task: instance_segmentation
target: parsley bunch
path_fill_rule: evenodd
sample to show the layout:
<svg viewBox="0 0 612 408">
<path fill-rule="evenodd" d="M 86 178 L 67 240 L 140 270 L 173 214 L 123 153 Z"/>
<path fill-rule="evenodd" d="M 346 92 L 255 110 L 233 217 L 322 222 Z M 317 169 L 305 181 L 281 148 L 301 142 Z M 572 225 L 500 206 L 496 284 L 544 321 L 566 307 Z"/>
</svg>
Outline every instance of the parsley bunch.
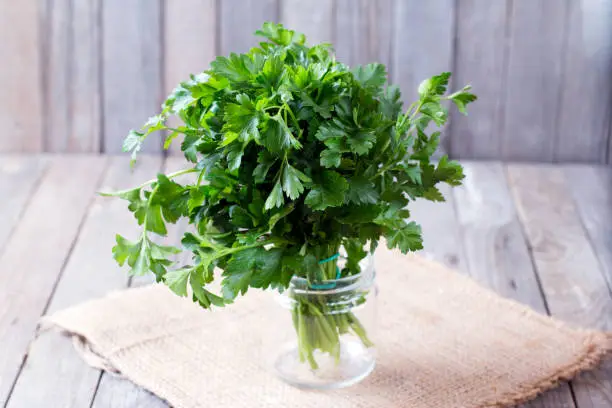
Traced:
<svg viewBox="0 0 612 408">
<path fill-rule="evenodd" d="M 224 306 L 251 288 L 286 288 L 294 274 L 315 281 L 335 278 L 335 265 L 318 263 L 345 248 L 346 262 L 341 271 L 342 277 L 359 273 L 359 263 L 367 254 L 364 246 L 369 243 L 372 251 L 383 236 L 389 248 L 398 248 L 404 253 L 422 248 L 421 228 L 409 219 L 408 202 L 420 198 L 443 202 L 438 183 L 460 185 L 463 178 L 462 166 L 444 156 L 434 163 L 431 158 L 438 146 L 440 133 L 431 129 L 443 126 L 449 117 L 444 101 L 452 101 L 463 114 L 467 104 L 477 99 L 466 87 L 445 97 L 451 73 L 444 73 L 421 82 L 418 100 L 404 111 L 398 87 L 387 86 L 385 66 L 377 63 L 351 69 L 335 59 L 329 44 L 307 46 L 303 35 L 268 22 L 256 33 L 266 40 L 246 53 L 217 58 L 208 70 L 179 85 L 163 104 L 161 113 L 151 118 L 140 131 L 131 131 L 123 146 L 135 158 L 147 136 L 156 131 L 167 130 L 166 149 L 179 134 L 185 136 L 180 146 L 186 160 L 186 170 L 164 175 L 135 188 L 108 194 L 126 199 L 143 232 L 133 241 L 119 236 L 112 253 L 119 264 L 129 264 L 131 274 L 141 275 L 151 272 L 180 296 L 191 295 L 202 307 Z M 182 238 L 182 248 L 160 245 L 152 240 L 153 234 L 166 235 L 166 223 L 174 223 L 185 217 L 192 228 Z M 192 252 L 192 264 L 174 266 L 174 255 L 182 250 Z M 213 295 L 208 286 L 216 277 L 215 268 L 221 269 L 222 293 Z M 195 182 L 181 185 L 173 178 L 186 173 L 194 173 Z M 177 116 L 182 124 L 174 128 L 167 124 L 170 117 Z"/>
</svg>

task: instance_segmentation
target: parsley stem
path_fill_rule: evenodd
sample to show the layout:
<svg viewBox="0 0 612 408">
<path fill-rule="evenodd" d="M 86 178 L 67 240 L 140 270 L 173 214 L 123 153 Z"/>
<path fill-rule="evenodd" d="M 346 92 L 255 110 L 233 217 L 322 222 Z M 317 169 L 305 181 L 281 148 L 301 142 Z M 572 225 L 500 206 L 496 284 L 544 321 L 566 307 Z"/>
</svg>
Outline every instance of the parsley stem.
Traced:
<svg viewBox="0 0 612 408">
<path fill-rule="evenodd" d="M 157 178 L 146 181 L 138 186 L 123 190 L 116 191 L 110 192 L 98 192 L 102 196 L 120 196 L 131 192 L 138 189 L 141 189 L 153 183 L 157 182 Z M 185 169 L 175 172 L 165 175 L 170 179 L 186 174 L 192 173 L 197 171 L 194 167 L 189 169 Z"/>
<path fill-rule="evenodd" d="M 152 200 L 157 192 L 160 185 L 156 185 L 151 192 L 147 200 L 146 208 L 144 217 L 142 225 L 143 229 L 142 230 L 142 237 L 145 238 L 145 242 L 146 244 L 147 232 L 147 221 Z"/>
<path fill-rule="evenodd" d="M 293 121 L 295 126 L 296 126 L 296 129 L 300 130 L 299 122 L 298 122 L 296 117 L 293 112 L 287 104 L 286 101 L 283 105 L 285 112 L 288 112 Z"/>
</svg>

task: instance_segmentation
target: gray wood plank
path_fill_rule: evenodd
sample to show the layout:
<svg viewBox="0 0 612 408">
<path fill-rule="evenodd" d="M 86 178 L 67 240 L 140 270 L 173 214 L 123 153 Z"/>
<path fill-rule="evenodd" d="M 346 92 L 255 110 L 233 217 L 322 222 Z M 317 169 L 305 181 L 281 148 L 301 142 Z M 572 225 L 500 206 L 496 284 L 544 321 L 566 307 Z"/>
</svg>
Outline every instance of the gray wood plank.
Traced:
<svg viewBox="0 0 612 408">
<path fill-rule="evenodd" d="M 216 0 L 182 0 L 180 1 L 165 1 L 164 29 L 164 77 L 165 95 L 169 94 L 179 83 L 188 79 L 190 74 L 197 74 L 207 69 L 209 64 L 216 57 Z M 176 138 L 169 151 L 176 154 L 180 154 L 180 146 L 181 138 Z M 171 125 L 176 125 L 180 120 L 170 122 Z"/>
<path fill-rule="evenodd" d="M 131 128 L 139 128 L 152 116 L 158 114 L 163 97 L 162 76 L 162 13 L 160 0 L 104 0 L 102 4 L 103 46 L 103 59 L 102 63 L 104 120 L 103 125 L 103 151 L 113 153 L 120 152 L 123 140 Z M 162 146 L 162 135 L 155 133 L 146 144 L 143 151 L 150 152 L 159 152 Z"/>
<path fill-rule="evenodd" d="M 99 390 L 93 403 L 90 408 L 133 408 L 137 407 L 156 408 L 167 408 L 168 406 L 164 401 L 140 387 L 127 380 L 110 375 L 104 375 L 101 380 Z M 106 393 L 102 390 L 108 390 Z"/>
<path fill-rule="evenodd" d="M 111 249 L 115 242 L 115 234 L 119 233 L 130 239 L 137 235 L 140 229 L 126 207 L 126 201 L 97 196 L 91 206 L 81 229 L 79 236 L 46 312 L 51 313 L 93 298 L 101 297 L 110 291 L 125 288 L 128 281 L 126 273 L 117 266 L 111 255 Z M 78 408 L 88 406 L 91 402 L 99 380 L 100 374 L 99 370 L 89 367 L 75 351 L 71 342 L 55 333 L 42 335 L 32 342 L 29 349 L 28 358 L 16 383 L 7 407 L 39 407 L 46 406 Z M 161 157 L 141 157 L 134 171 L 131 171 L 126 157 L 116 157 L 110 160 L 109 168 L 101 184 L 100 191 L 109 191 L 134 186 L 152 177 L 161 167 Z"/>
<path fill-rule="evenodd" d="M 600 1 L 569 1 L 568 38 L 567 48 L 564 58 L 565 70 L 562 84 L 561 99 L 555 155 L 556 161 L 577 161 L 605 164 L 610 126 L 609 116 L 612 109 L 612 67 L 612 2 Z"/>
<path fill-rule="evenodd" d="M 510 51 L 507 70 L 505 110 L 504 124 L 502 134 L 502 158 L 513 160 L 529 160 L 552 161 L 554 154 L 554 136 L 558 130 L 557 117 L 559 109 L 563 76 L 561 63 L 564 50 L 564 34 L 568 2 L 560 2 L 544 0 L 512 2 L 512 17 L 510 31 Z"/>
<path fill-rule="evenodd" d="M 385 64 L 390 72 L 393 52 L 393 0 L 385 0 L 371 1 L 365 0 L 337 0 L 335 4 L 334 44 L 340 61 L 350 65 L 365 64 L 373 62 L 379 62 Z"/>
<path fill-rule="evenodd" d="M 445 71 L 452 71 L 454 32 L 454 0 L 442 0 L 425 2 L 417 0 L 404 0 L 395 2 L 393 26 L 394 26 L 393 47 L 393 63 L 392 68 L 393 82 L 401 88 L 404 103 L 411 103 L 418 98 L 418 86 L 422 80 Z M 441 142 L 441 151 L 448 151 L 449 139 L 444 131 Z"/>
<path fill-rule="evenodd" d="M 42 102 L 40 64 L 40 39 L 38 9 L 39 2 L 34 1 L 22 2 L 15 2 L 11 0 L 0 0 L 0 57 L 2 64 L 0 79 L 0 126 L 2 130 L 0 138 L 0 152 L 39 152 L 43 149 L 42 126 L 41 120 L 42 114 Z"/>
<path fill-rule="evenodd" d="M 468 274 L 469 269 L 461 242 L 461 234 L 455 210 L 455 201 L 450 187 L 446 185 L 441 185 L 440 190 L 448 201 L 440 203 L 423 200 L 417 200 L 409 204 L 408 208 L 411 214 L 410 218 L 421 225 L 423 233 L 423 240 L 424 250 L 420 253 L 427 258 L 435 260 L 464 273 Z"/>
<path fill-rule="evenodd" d="M 564 172 L 560 167 L 509 165 L 508 170 L 508 178 L 520 218 L 529 243 L 532 255 L 547 302 L 550 312 L 555 316 L 575 325 L 606 330 L 612 330 L 612 297 L 594 251 L 589 242 L 571 196 Z M 579 407 L 612 407 L 612 363 L 572 381 L 576 401 Z"/>
<path fill-rule="evenodd" d="M 286 27 L 305 34 L 309 45 L 313 45 L 324 42 L 331 43 L 333 40 L 332 26 L 333 8 L 333 0 L 311 0 L 307 2 L 300 0 L 280 0 L 280 21 Z"/>
<path fill-rule="evenodd" d="M 47 168 L 48 161 L 46 157 L 40 156 L 30 156 L 2 155 L 0 158 L 0 198 L 0 226 L 0 256 L 4 247 L 27 207 L 28 200 L 37 188 L 37 184 Z"/>
<path fill-rule="evenodd" d="M 417 91 L 419 83 L 430 76 L 451 70 L 453 55 L 453 38 L 454 2 L 450 0 L 442 0 L 434 2 L 424 2 L 416 0 L 395 1 L 393 25 L 394 29 L 393 46 L 394 57 L 393 66 L 393 81 L 400 86 L 406 102 L 411 102 L 418 96 Z"/>
<path fill-rule="evenodd" d="M 503 166 L 498 163 L 471 163 L 463 163 L 466 175 L 464 186 L 453 190 L 460 230 L 470 275 L 481 284 L 488 287 L 503 296 L 520 302 L 543 314 L 547 314 L 547 310 L 523 235 L 506 181 Z M 565 384 L 522 406 L 531 408 L 542 407 L 564 407 L 571 408 L 575 407 L 569 385 Z"/>
<path fill-rule="evenodd" d="M 225 56 L 232 52 L 237 53 L 243 53 L 259 43 L 262 40 L 252 34 L 263 25 L 265 21 L 276 22 L 279 18 L 279 10 L 278 0 L 225 0 L 219 2 L 220 46 L 219 53 Z"/>
<path fill-rule="evenodd" d="M 564 170 L 565 176 L 575 202 L 576 207 L 598 259 L 609 288 L 612 290 L 612 170 L 608 167 L 599 167 L 587 165 L 565 165 Z"/>
<path fill-rule="evenodd" d="M 74 156 L 55 158 L 6 246 L 0 258 L 0 338 L 4 339 L 0 353 L 0 405 L 4 404 L 18 372 L 27 353 L 27 347 L 33 335 L 40 316 L 44 313 L 51 295 L 78 234 L 80 226 L 106 165 L 106 159 L 101 157 Z"/>
<path fill-rule="evenodd" d="M 101 117 L 100 50 L 99 1 L 54 0 L 46 3 L 47 7 L 42 8 L 43 31 L 42 36 L 45 42 L 45 51 L 43 55 L 44 77 L 44 125 L 45 151 L 56 152 L 100 152 Z"/>
<path fill-rule="evenodd" d="M 450 151 L 456 158 L 483 158 L 492 159 L 499 158 L 501 154 L 501 140 L 500 133 L 503 123 L 503 109 L 505 97 L 505 71 L 507 63 L 508 49 L 505 38 L 508 25 L 508 2 L 481 0 L 464 0 L 457 3 L 455 63 L 452 82 L 455 88 L 471 83 L 480 100 L 469 107 L 469 118 L 465 119 L 456 109 L 451 109 L 450 142 Z"/>
</svg>

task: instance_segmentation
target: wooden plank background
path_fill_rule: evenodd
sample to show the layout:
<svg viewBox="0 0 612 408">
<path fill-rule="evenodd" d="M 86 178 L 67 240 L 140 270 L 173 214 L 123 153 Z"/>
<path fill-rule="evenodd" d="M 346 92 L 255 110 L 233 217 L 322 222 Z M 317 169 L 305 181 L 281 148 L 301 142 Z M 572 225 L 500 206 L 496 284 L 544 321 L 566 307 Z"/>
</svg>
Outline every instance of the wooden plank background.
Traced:
<svg viewBox="0 0 612 408">
<path fill-rule="evenodd" d="M 599 0 L 472 0 L 427 2 L 415 0 L 119 0 L 48 0 L 21 2 L 0 0 L 0 57 L 4 63 L 0 67 L 0 152 L 120 152 L 123 135 L 156 113 L 165 95 L 183 78 L 205 69 L 215 56 L 244 51 L 258 42 L 251 33 L 265 21 L 279 21 L 308 35 L 312 42 L 334 42 L 338 59 L 350 65 L 378 61 L 387 64 L 391 80 L 403 89 L 405 101 L 414 98 L 416 86 L 424 77 L 446 70 L 454 71 L 454 87 L 470 82 L 481 99 L 472 109 L 469 121 L 454 113 L 443 140 L 445 151 L 459 158 L 612 163 L 612 2 Z M 161 140 L 150 141 L 145 151 L 161 152 Z"/>
</svg>

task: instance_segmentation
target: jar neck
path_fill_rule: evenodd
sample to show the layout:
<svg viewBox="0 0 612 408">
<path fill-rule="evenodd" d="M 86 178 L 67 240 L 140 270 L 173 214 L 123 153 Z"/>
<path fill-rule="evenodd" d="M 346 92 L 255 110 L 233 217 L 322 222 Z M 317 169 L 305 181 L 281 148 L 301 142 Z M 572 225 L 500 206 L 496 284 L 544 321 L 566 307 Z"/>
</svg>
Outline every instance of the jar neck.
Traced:
<svg viewBox="0 0 612 408">
<path fill-rule="evenodd" d="M 369 252 L 364 259 L 359 262 L 361 271 L 360 273 L 344 277 L 318 280 L 314 282 L 306 278 L 298 276 L 293 276 L 290 282 L 289 289 L 296 293 L 315 293 L 319 294 L 328 293 L 335 293 L 360 289 L 367 289 L 373 285 L 375 276 L 374 261 L 374 256 Z M 347 261 L 340 256 L 339 259 L 330 262 L 334 269 L 338 268 L 338 262 Z"/>
</svg>

